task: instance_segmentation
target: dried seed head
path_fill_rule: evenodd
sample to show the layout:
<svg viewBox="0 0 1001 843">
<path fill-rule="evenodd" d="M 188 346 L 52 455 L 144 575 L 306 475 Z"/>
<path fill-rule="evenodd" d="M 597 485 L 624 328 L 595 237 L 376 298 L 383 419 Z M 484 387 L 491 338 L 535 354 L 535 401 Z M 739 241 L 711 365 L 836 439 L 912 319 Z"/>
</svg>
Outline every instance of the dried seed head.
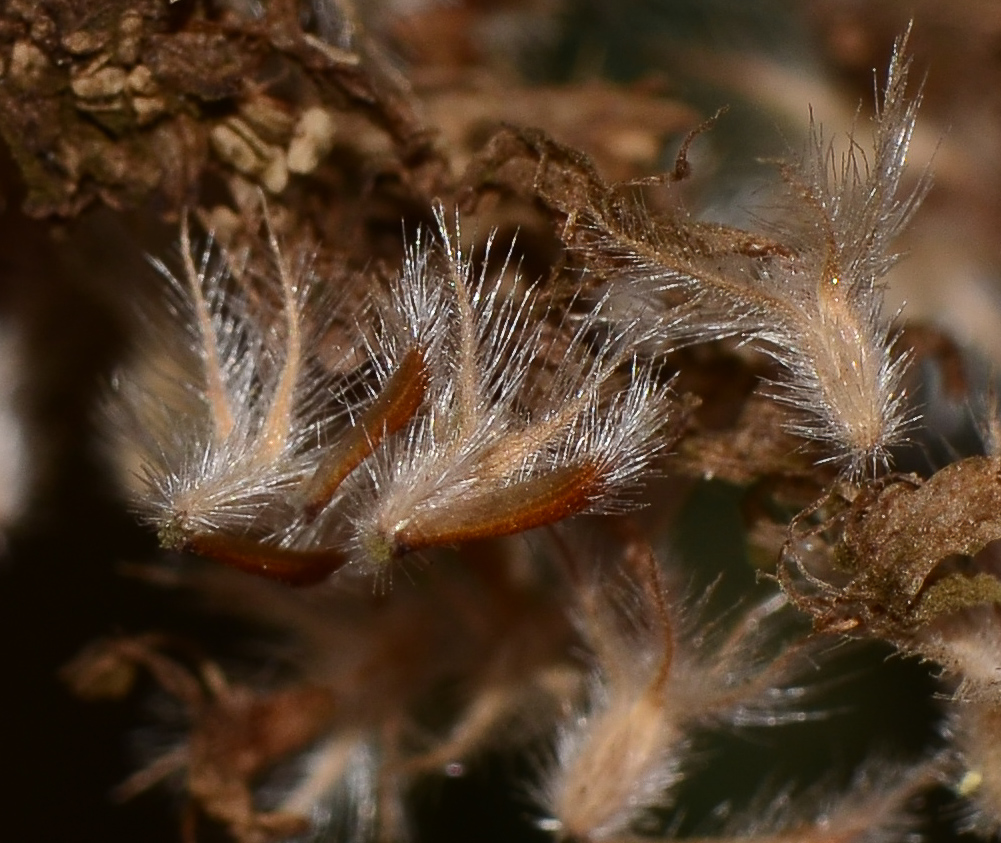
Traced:
<svg viewBox="0 0 1001 843">
<path fill-rule="evenodd" d="M 597 355 L 589 350 L 590 333 L 600 326 L 595 313 L 585 318 L 552 379 L 548 396 L 531 393 L 530 364 L 540 353 L 540 324 L 531 321 L 535 298 L 516 275 L 505 284 L 489 276 L 489 252 L 477 272 L 472 256 L 463 256 L 457 222 L 454 235 L 439 208 L 440 266 L 426 274 L 403 273 L 395 301 L 425 300 L 407 289 L 416 283 L 448 290 L 447 317 L 437 325 L 443 336 L 439 353 L 425 355 L 427 410 L 368 465 L 368 478 L 355 486 L 354 521 L 358 556 L 380 564 L 410 551 L 525 531 L 585 511 L 608 508 L 666 443 L 657 437 L 668 417 L 669 394 L 650 368 L 634 364 L 628 381 L 621 374 L 631 336 L 627 331 L 608 339 Z M 509 255 L 500 268 L 501 278 L 509 263 Z"/>
<path fill-rule="evenodd" d="M 882 100 L 875 115 L 871 159 L 853 135 L 841 157 L 812 123 L 809 148 L 801 161 L 782 168 L 789 190 L 787 217 L 767 236 L 690 219 L 682 213 L 653 220 L 643 206 L 608 200 L 582 212 L 587 227 L 581 247 L 586 258 L 609 278 L 610 314 L 637 314 L 659 332 L 661 346 L 670 348 L 726 337 L 738 337 L 755 344 L 782 365 L 785 374 L 773 387 L 774 397 L 797 410 L 798 418 L 790 427 L 798 435 L 821 442 L 848 473 L 857 475 L 886 465 L 890 448 L 901 440 L 912 421 L 901 382 L 908 356 L 894 351 L 895 334 L 882 313 L 882 277 L 897 258 L 889 249 L 928 187 L 926 179 L 910 192 L 902 191 L 905 164 L 919 97 L 908 99 L 905 90 L 909 63 L 903 39 L 896 46 Z"/>
<path fill-rule="evenodd" d="M 671 788 L 681 780 L 689 742 L 673 717 L 666 717 L 663 701 L 646 693 L 635 699 L 609 694 L 608 690 L 597 684 L 591 691 L 592 713 L 578 716 L 572 727 L 561 734 L 557 752 L 559 765 L 557 774 L 547 787 L 549 808 L 565 838 L 596 841 L 613 840 L 627 833 L 631 825 L 643 811 L 669 803 Z"/>
<path fill-rule="evenodd" d="M 161 532 L 165 545 L 180 547 L 191 534 L 271 535 L 276 531 L 288 491 L 301 481 L 311 464 L 310 448 L 334 419 L 325 413 L 330 385 L 307 363 L 306 352 L 314 332 L 325 323 L 307 317 L 307 309 L 316 305 L 315 291 L 307 266 L 293 267 L 271 237 L 272 256 L 279 285 L 278 311 L 267 326 L 252 317 L 248 303 L 229 275 L 228 266 L 236 257 L 227 254 L 214 262 L 208 249 L 197 266 L 193 260 L 186 224 L 182 230 L 184 278 L 176 278 L 161 264 L 156 264 L 169 282 L 168 316 L 148 333 L 154 360 L 169 354 L 168 362 L 154 365 L 153 382 L 120 377 L 115 405 L 121 438 L 140 449 L 136 503 Z"/>
<path fill-rule="evenodd" d="M 595 653 L 596 669 L 586 707 L 560 731 L 556 764 L 543 789 L 542 799 L 554 817 L 553 823 L 567 838 L 598 841 L 621 839 L 645 811 L 672 803 L 672 789 L 683 777 L 694 728 L 729 723 L 763 725 L 805 719 L 805 712 L 790 709 L 790 703 L 801 704 L 803 695 L 784 687 L 797 664 L 793 649 L 776 658 L 777 632 L 785 599 L 774 596 L 744 614 L 726 634 L 711 634 L 704 623 L 700 632 L 686 632 L 685 610 L 671 604 L 663 590 L 661 569 L 649 548 L 637 547 L 643 585 L 625 611 L 609 602 L 607 582 L 592 587 L 584 596 L 584 634 Z"/>
</svg>

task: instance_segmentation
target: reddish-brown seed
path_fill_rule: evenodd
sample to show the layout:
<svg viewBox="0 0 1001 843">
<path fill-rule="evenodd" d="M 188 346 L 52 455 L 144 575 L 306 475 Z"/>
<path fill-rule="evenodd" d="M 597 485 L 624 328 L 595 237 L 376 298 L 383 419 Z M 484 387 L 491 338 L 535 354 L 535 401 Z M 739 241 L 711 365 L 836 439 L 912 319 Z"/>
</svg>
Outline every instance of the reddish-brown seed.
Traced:
<svg viewBox="0 0 1001 843">
<path fill-rule="evenodd" d="M 305 484 L 301 494 L 303 514 L 311 522 L 329 502 L 344 479 L 380 445 L 383 440 L 403 427 L 413 416 L 423 402 L 428 382 L 428 375 L 422 349 L 415 347 L 408 352 L 379 395 L 354 426 L 342 437 L 322 459 L 313 475 Z"/>
<path fill-rule="evenodd" d="M 345 564 L 347 560 L 343 554 L 334 550 L 303 551 L 261 544 L 252 539 L 221 534 L 195 533 L 184 542 L 184 549 L 197 555 L 212 559 L 242 571 L 282 582 L 294 586 L 308 586 L 322 581 Z"/>
<path fill-rule="evenodd" d="M 441 508 L 430 508 L 411 517 L 392 539 L 395 556 L 416 550 L 457 544 L 475 540 L 510 535 L 553 523 L 585 510 L 601 491 L 601 474 L 596 464 L 588 462 L 581 465 L 564 467 L 537 478 L 461 498 Z"/>
</svg>

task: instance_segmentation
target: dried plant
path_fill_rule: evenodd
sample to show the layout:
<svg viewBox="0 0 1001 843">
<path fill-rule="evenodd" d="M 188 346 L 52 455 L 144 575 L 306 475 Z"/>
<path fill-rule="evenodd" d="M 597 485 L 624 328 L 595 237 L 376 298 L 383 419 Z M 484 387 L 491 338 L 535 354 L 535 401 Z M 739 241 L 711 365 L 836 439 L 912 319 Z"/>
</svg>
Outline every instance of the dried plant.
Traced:
<svg viewBox="0 0 1001 843">
<path fill-rule="evenodd" d="M 406 553 L 526 531 L 584 511 L 605 508 L 664 447 L 670 397 L 651 366 L 629 357 L 628 348 L 640 339 L 624 325 L 595 351 L 589 345 L 600 322 L 600 308 L 572 327 L 546 384 L 546 394 L 527 379 L 531 362 L 547 354 L 533 320 L 534 294 L 514 275 L 510 292 L 489 278 L 489 244 L 479 276 L 450 229 L 439 207 L 437 256 L 420 234 L 389 292 L 362 306 L 374 315 L 375 332 L 365 343 L 365 359 L 377 382 L 369 398 L 337 405 L 335 397 L 350 395 L 350 383 L 329 384 L 306 354 L 324 327 L 315 313 L 331 310 L 304 268 L 292 268 L 271 233 L 270 245 L 280 286 L 281 320 L 275 325 L 254 325 L 250 301 L 223 293 L 229 273 L 209 270 L 209 253 L 196 265 L 184 228 L 185 283 L 166 273 L 178 301 L 170 316 L 192 321 L 171 333 L 188 340 L 181 351 L 193 369 L 179 372 L 168 390 L 179 397 L 176 405 L 146 396 L 141 386 L 124 376 L 119 383 L 126 400 L 124 437 L 141 439 L 139 507 L 148 512 L 165 547 L 185 549 L 295 584 L 309 584 L 351 562 L 379 571 Z M 626 381 L 618 370 L 631 360 Z"/>
<path fill-rule="evenodd" d="M 944 826 L 990 839 L 1001 829 L 1000 486 L 997 407 L 979 411 L 986 455 L 971 455 L 939 420 L 993 390 L 958 341 L 884 300 L 908 230 L 932 186 L 917 119 L 924 88 L 909 78 L 920 19 L 893 43 L 871 112 L 862 105 L 842 137 L 801 104 L 802 148 L 761 163 L 772 174 L 754 209 L 701 210 L 733 113 L 704 118 L 661 80 L 530 85 L 518 67 L 529 45 L 560 38 L 563 3 L 380 3 L 214 0 L 55 0 L 0 9 L 0 131 L 23 180 L 26 213 L 85 225 L 95 205 L 160 214 L 180 246 L 172 258 L 155 249 L 156 286 L 138 304 L 110 258 L 84 263 L 132 333 L 95 422 L 132 509 L 167 554 L 127 569 L 167 604 L 240 629 L 236 647 L 223 636 L 130 621 L 82 650 L 61 676 L 84 699 L 151 698 L 166 738 L 151 738 L 116 795 L 127 800 L 168 783 L 182 796 L 181 839 L 381 841 L 439 838 L 419 804 L 427 788 L 509 759 L 502 786 L 517 794 L 524 832 L 566 843 L 626 843 L 654 839 L 771 843 L 917 840 Z M 838 723 L 890 691 L 859 692 L 844 642 L 878 658 L 877 677 L 911 667 L 921 686 L 902 706 L 936 708 L 913 745 L 851 753 L 854 727 Z M 772 747 L 844 760 L 835 770 L 793 773 Z M 754 782 L 743 788 L 721 774 L 741 743 L 755 746 Z M 733 82 L 734 58 L 685 52 L 693 73 Z M 922 474 L 916 454 L 941 439 L 955 450 Z M 667 173 L 660 162 L 672 143 L 679 148 Z M 750 77 L 768 68 L 745 59 Z M 802 14 L 832 15 L 829 3 Z"/>
<path fill-rule="evenodd" d="M 889 462 L 889 448 L 902 440 L 910 416 L 901 382 L 908 355 L 893 351 L 894 334 L 882 313 L 881 278 L 894 262 L 891 242 L 910 217 L 927 186 L 922 184 L 901 196 L 901 180 L 919 99 L 906 94 L 908 63 L 903 40 L 897 46 L 874 122 L 872 152 L 853 134 L 842 152 L 825 141 L 819 124 L 812 123 L 807 149 L 800 162 L 783 165 L 782 172 L 789 193 L 787 214 L 766 234 L 758 235 L 689 219 L 677 213 L 661 220 L 648 215 L 642 205 L 596 197 L 599 201 L 576 213 L 576 223 L 584 227 L 579 247 L 588 263 L 604 267 L 614 296 L 632 298 L 639 305 L 652 308 L 661 328 L 660 342 L 669 348 L 733 336 L 757 344 L 784 369 L 784 377 L 774 385 L 776 398 L 797 411 L 789 429 L 803 438 L 822 442 L 850 472 L 872 471 Z M 687 173 L 686 142 L 674 172 L 677 179 Z"/>
<path fill-rule="evenodd" d="M 583 591 L 584 637 L 597 662 L 581 710 L 573 723 L 563 726 L 557 740 L 556 761 L 543 790 L 543 800 L 554 816 L 544 825 L 567 839 L 620 840 L 646 812 L 672 803 L 674 786 L 681 781 L 693 761 L 691 736 L 695 727 L 778 723 L 807 717 L 803 710 L 786 710 L 793 699 L 800 706 L 805 697 L 786 685 L 796 667 L 806 663 L 797 647 L 775 647 L 785 599 L 778 594 L 747 610 L 728 633 L 689 616 L 665 594 L 660 567 L 650 548 L 634 543 L 629 552 L 643 588 L 624 619 L 610 605 L 602 585 Z"/>
</svg>

